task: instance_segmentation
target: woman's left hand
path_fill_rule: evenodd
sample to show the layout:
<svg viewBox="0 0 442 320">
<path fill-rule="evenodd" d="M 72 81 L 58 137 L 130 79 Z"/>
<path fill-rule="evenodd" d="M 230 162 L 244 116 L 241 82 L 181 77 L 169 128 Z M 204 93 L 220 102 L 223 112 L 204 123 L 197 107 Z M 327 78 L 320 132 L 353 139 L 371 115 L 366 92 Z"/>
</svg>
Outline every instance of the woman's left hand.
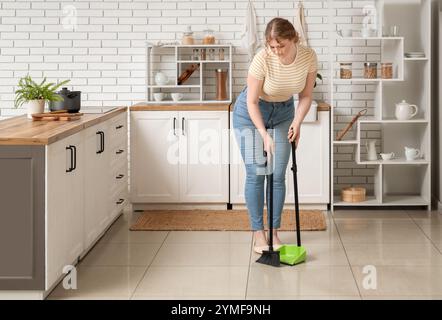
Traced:
<svg viewBox="0 0 442 320">
<path fill-rule="evenodd" d="M 297 147 L 299 142 L 300 136 L 300 126 L 292 122 L 289 128 L 288 135 L 288 139 L 290 142 L 291 144 L 294 140 Z"/>
</svg>

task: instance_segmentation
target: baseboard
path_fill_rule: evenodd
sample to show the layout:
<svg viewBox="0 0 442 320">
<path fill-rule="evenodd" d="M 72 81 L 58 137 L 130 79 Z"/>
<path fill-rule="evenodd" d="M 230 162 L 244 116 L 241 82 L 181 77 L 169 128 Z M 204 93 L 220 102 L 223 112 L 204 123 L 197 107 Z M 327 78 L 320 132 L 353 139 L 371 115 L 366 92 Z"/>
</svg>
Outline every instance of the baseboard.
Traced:
<svg viewBox="0 0 442 320">
<path fill-rule="evenodd" d="M 197 209 L 204 210 L 227 210 L 227 203 L 217 204 L 198 203 L 196 204 L 184 204 L 180 203 L 174 204 L 140 204 L 132 203 L 132 211 L 147 210 L 199 210 Z"/>
<path fill-rule="evenodd" d="M 299 206 L 300 210 L 319 210 L 326 211 L 328 210 L 327 205 L 328 204 L 300 204 Z M 243 210 L 247 209 L 246 205 L 244 204 L 232 204 L 232 209 L 235 210 Z M 285 206 L 284 204 L 284 209 L 293 209 L 294 211 L 295 207 L 294 204 L 286 204 Z"/>
</svg>

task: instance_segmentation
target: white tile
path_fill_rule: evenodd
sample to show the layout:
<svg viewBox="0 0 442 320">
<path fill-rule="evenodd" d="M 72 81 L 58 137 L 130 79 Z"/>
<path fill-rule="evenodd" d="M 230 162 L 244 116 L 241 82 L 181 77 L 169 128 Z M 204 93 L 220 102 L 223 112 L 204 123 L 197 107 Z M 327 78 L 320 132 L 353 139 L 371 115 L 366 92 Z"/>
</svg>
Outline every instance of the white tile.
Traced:
<svg viewBox="0 0 442 320">
<path fill-rule="evenodd" d="M 365 273 L 363 267 L 354 266 L 352 269 L 358 286 L 362 296 L 393 296 L 397 297 L 404 296 L 412 297 L 427 296 L 442 296 L 442 268 L 439 266 L 378 266 Z M 367 286 L 368 282 L 372 285 Z"/>
<path fill-rule="evenodd" d="M 64 290 L 62 282 L 54 289 L 48 298 L 54 299 L 57 298 L 72 298 L 72 299 L 76 298 L 115 299 L 126 299 L 130 298 L 139 282 L 142 278 L 145 271 L 146 271 L 146 267 L 97 267 L 79 266 L 77 269 L 77 280 L 78 282 L 76 290 Z"/>
<path fill-rule="evenodd" d="M 279 268 L 267 266 L 255 266 L 250 268 L 247 292 L 247 296 L 274 296 L 278 297 L 285 296 L 356 296 L 359 294 L 350 267 L 340 266 L 309 266 L 305 264 L 301 265 L 281 267 Z"/>
<path fill-rule="evenodd" d="M 360 244 L 364 243 L 368 244 L 381 243 L 412 243 L 416 244 L 429 243 L 428 239 L 419 227 L 412 221 L 398 220 L 395 223 L 383 221 L 368 221 L 357 223 L 353 223 L 346 221 L 337 221 L 337 227 L 343 244 Z"/>
<path fill-rule="evenodd" d="M 150 264 L 157 253 L 161 245 L 157 243 L 150 244 L 126 243 L 128 244 L 114 243 L 100 243 L 95 246 L 82 261 L 81 264 L 87 266 L 147 266 Z"/>
<path fill-rule="evenodd" d="M 248 266 L 238 267 L 165 267 L 150 267 L 144 277 L 135 291 L 134 298 L 141 297 L 179 297 L 200 296 L 212 297 L 227 296 L 236 297 L 240 296 L 245 297 L 245 293 L 247 281 Z"/>
<path fill-rule="evenodd" d="M 171 231 L 165 240 L 165 244 L 180 243 L 251 243 L 253 232 L 231 231 Z"/>
<path fill-rule="evenodd" d="M 352 266 L 358 265 L 359 266 L 369 265 L 380 266 L 421 266 L 442 265 L 442 255 L 433 244 L 429 243 L 415 244 L 411 243 L 405 244 L 398 243 L 392 244 L 350 244 L 345 244 L 345 251 Z"/>
<path fill-rule="evenodd" d="M 151 266 L 248 266 L 250 257 L 251 244 L 225 243 L 215 243 L 211 244 L 201 243 L 183 243 L 179 244 L 173 243 L 162 245 Z"/>
</svg>

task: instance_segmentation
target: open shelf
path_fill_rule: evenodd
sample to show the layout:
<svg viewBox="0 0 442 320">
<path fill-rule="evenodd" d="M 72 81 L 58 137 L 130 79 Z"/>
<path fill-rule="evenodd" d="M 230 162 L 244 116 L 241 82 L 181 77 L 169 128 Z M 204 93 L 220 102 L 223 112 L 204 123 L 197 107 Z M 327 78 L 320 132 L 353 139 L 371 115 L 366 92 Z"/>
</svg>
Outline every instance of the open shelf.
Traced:
<svg viewBox="0 0 442 320">
<path fill-rule="evenodd" d="M 428 204 L 428 201 L 421 196 L 419 195 L 385 195 L 383 198 L 383 204 L 389 206 L 423 206 Z"/>
<path fill-rule="evenodd" d="M 338 141 L 336 140 L 332 142 L 334 143 L 332 144 L 337 145 L 357 145 L 359 142 L 356 140 L 340 140 Z"/>
<path fill-rule="evenodd" d="M 232 100 L 232 44 L 221 44 L 205 45 L 201 44 L 189 45 L 184 45 L 172 43 L 160 45 L 153 45 L 147 42 L 146 49 L 146 104 L 166 104 L 171 103 L 178 104 L 201 103 L 230 103 Z M 183 99 L 178 101 L 174 101 L 167 99 L 160 101 L 155 101 L 154 94 L 159 93 L 169 94 L 174 92 L 183 94 Z M 168 79 L 167 85 L 159 85 L 155 81 L 155 76 L 157 72 L 162 72 Z M 226 95 L 219 96 L 223 99 L 217 99 L 219 95 L 217 94 L 218 82 L 224 83 L 225 78 L 225 89 Z M 184 76 L 187 72 L 187 77 L 185 78 L 183 84 L 179 85 L 178 80 L 180 76 Z M 217 69 L 223 69 L 228 73 L 224 76 L 217 73 Z M 195 70 L 191 65 L 196 65 L 199 67 Z M 189 72 L 192 72 L 189 77 Z"/>
<path fill-rule="evenodd" d="M 379 164 L 386 165 L 422 165 L 429 164 L 429 161 L 422 159 L 411 160 L 407 160 L 404 158 L 397 158 L 389 160 L 385 160 L 379 159 L 381 160 L 367 161 L 362 161 L 357 164 L 368 165 L 381 165 Z"/>
<path fill-rule="evenodd" d="M 334 205 L 337 206 L 379 206 L 381 203 L 381 201 L 374 196 L 367 196 L 365 201 L 359 202 L 346 202 L 342 201 L 340 196 L 334 196 Z"/>
</svg>

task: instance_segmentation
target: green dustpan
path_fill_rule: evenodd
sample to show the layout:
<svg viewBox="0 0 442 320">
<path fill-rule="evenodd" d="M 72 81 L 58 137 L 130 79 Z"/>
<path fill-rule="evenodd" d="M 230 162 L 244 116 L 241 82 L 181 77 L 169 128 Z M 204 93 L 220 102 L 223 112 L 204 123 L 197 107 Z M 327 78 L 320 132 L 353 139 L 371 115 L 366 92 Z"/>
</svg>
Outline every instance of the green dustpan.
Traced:
<svg viewBox="0 0 442 320">
<path fill-rule="evenodd" d="M 280 262 L 286 264 L 291 265 L 295 265 L 304 262 L 306 259 L 307 252 L 304 246 L 290 245 L 282 245 L 278 250 L 280 253 Z"/>
<path fill-rule="evenodd" d="M 280 253 L 280 262 L 290 265 L 295 265 L 305 261 L 307 253 L 305 248 L 301 244 L 300 224 L 299 209 L 298 189 L 297 180 L 297 173 L 296 154 L 295 150 L 296 150 L 295 142 L 292 142 L 292 162 L 293 162 L 291 170 L 293 171 L 294 183 L 295 212 L 296 222 L 297 245 L 285 245 L 281 246 L 278 250 Z"/>
</svg>

